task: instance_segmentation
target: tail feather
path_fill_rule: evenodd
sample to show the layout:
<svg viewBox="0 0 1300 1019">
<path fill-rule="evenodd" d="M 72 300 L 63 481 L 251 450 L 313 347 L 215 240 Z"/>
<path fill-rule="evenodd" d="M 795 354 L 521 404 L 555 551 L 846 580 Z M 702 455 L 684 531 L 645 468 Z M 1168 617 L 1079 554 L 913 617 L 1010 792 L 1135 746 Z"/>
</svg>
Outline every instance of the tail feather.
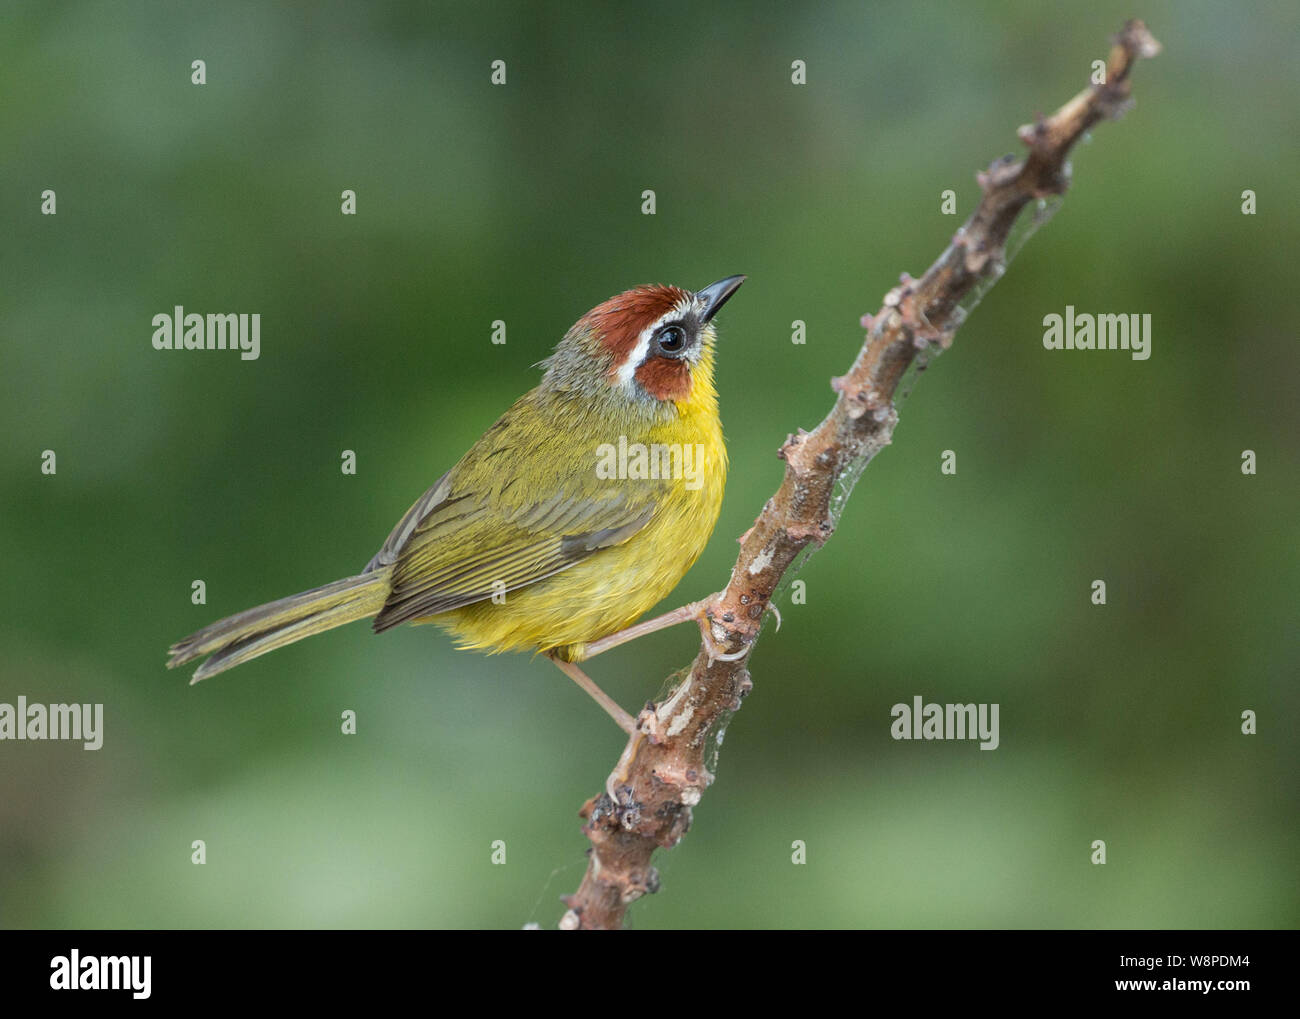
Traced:
<svg viewBox="0 0 1300 1019">
<path fill-rule="evenodd" d="M 171 647 L 168 668 L 174 668 L 208 655 L 212 656 L 196 670 L 191 682 L 195 683 L 283 646 L 347 623 L 376 615 L 385 603 L 389 588 L 389 568 L 349 578 L 247 610 L 218 621 L 196 632 Z"/>
</svg>

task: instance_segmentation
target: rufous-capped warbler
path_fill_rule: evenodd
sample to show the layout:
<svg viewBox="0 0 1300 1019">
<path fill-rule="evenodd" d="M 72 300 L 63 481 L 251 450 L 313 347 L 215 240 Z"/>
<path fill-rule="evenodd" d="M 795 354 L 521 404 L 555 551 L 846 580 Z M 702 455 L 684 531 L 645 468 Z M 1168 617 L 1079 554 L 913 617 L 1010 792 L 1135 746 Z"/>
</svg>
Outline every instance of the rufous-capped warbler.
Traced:
<svg viewBox="0 0 1300 1019">
<path fill-rule="evenodd" d="M 170 648 L 169 668 L 210 655 L 194 674 L 194 683 L 290 643 L 358 619 L 374 617 L 373 630 L 381 632 L 403 622 L 440 624 L 452 633 L 459 647 L 494 652 L 531 649 L 548 655 L 630 733 L 634 723 L 575 663 L 642 633 L 698 616 L 700 602 L 631 628 L 633 622 L 672 590 L 704 549 L 720 513 L 727 463 L 714 383 L 715 314 L 745 280 L 737 274 L 695 292 L 664 285 L 635 287 L 596 306 L 573 324 L 546 362 L 542 383 L 521 398 L 407 511 L 361 574 L 230 616 L 191 635 Z"/>
</svg>

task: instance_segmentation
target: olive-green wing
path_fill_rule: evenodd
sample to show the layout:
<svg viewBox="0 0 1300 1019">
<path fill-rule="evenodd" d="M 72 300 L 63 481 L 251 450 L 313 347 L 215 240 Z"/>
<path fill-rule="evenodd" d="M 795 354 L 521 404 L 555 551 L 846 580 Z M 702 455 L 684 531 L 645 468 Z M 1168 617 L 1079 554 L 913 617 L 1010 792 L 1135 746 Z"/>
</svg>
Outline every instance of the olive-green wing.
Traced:
<svg viewBox="0 0 1300 1019">
<path fill-rule="evenodd" d="M 647 524 L 655 511 L 653 502 L 630 507 L 622 491 L 596 497 L 556 494 L 546 500 L 508 510 L 466 494 L 453 494 L 448 487 L 431 505 L 412 507 L 419 516 L 417 523 L 404 518 L 390 538 L 392 563 L 391 592 L 373 624 L 376 633 L 407 621 L 445 612 L 528 586 L 575 565 L 604 548 L 622 544 Z M 384 566 L 382 549 L 375 561 Z"/>
<path fill-rule="evenodd" d="M 667 487 L 660 482 L 597 481 L 596 460 L 607 424 L 601 419 L 584 416 L 583 405 L 554 406 L 537 389 L 522 397 L 488 429 L 466 456 L 423 495 L 400 521 L 367 569 L 391 568 L 390 593 L 373 626 L 376 631 L 485 600 L 539 582 L 607 548 L 625 542 L 648 523 Z"/>
</svg>

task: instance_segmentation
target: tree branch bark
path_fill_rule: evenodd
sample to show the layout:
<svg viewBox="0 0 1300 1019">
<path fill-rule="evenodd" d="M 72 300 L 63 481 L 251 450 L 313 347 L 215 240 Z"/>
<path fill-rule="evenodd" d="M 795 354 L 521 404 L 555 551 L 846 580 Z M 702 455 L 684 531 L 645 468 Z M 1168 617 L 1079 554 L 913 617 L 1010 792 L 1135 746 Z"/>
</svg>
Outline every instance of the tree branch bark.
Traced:
<svg viewBox="0 0 1300 1019">
<path fill-rule="evenodd" d="M 569 908 L 559 923 L 562 929 L 619 929 L 631 902 L 659 888 L 658 874 L 650 862 L 656 847 L 672 848 L 688 830 L 694 808 L 713 779 L 706 766 L 709 745 L 752 686 L 746 665 L 776 586 L 806 546 L 822 546 L 834 531 L 833 508 L 838 484 L 853 478 L 890 440 L 898 419 L 892 402 L 899 382 L 918 357 L 949 346 L 964 316 L 961 304 L 981 283 L 990 284 L 1002 274 L 1010 231 L 1027 204 L 1064 193 L 1071 177 L 1067 156 L 1080 137 L 1100 120 L 1119 117 L 1130 105 L 1130 73 L 1139 58 L 1155 56 L 1161 48 L 1140 20 L 1126 23 L 1110 51 L 1104 84 L 1089 86 L 1049 117 L 1018 129 L 1029 153 L 1021 160 L 1006 156 L 976 176 L 984 193 L 978 207 L 919 281 L 904 274 L 877 314 L 862 317 L 867 337 L 848 373 L 831 381 L 838 398 L 827 417 L 812 431 L 790 436 L 777 453 L 786 462 L 785 479 L 741 540 L 741 550 L 726 588 L 712 600 L 708 613 L 714 644 L 741 657 L 734 660 L 713 659 L 705 643 L 690 669 L 660 703 L 647 705 L 606 787 L 611 790 L 589 800 L 580 812 L 591 845 L 586 873 L 577 892 L 562 899 Z"/>
</svg>

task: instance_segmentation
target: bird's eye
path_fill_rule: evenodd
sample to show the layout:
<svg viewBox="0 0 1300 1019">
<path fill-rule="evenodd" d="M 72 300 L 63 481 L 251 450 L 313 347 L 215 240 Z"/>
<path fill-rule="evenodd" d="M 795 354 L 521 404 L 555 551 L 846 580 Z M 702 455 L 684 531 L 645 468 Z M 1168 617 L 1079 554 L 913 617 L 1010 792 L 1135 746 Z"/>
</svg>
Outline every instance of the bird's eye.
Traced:
<svg viewBox="0 0 1300 1019">
<path fill-rule="evenodd" d="M 665 327 L 659 331 L 656 337 L 657 345 L 662 352 L 669 354 L 679 353 L 684 347 L 686 338 L 684 330 L 679 326 L 671 325 Z"/>
</svg>

